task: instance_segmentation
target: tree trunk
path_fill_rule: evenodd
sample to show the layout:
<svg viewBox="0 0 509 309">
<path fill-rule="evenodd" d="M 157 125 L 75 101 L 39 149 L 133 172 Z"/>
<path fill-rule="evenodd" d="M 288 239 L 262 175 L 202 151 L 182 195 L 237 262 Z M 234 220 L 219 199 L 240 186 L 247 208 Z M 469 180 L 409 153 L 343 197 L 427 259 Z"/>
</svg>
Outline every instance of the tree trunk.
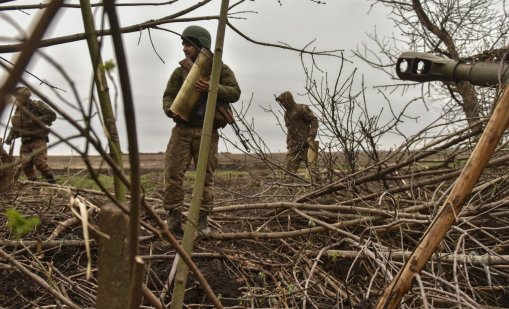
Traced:
<svg viewBox="0 0 509 309">
<path fill-rule="evenodd" d="M 478 101 L 475 90 L 471 84 L 467 82 L 461 82 L 457 84 L 457 89 L 460 95 L 463 99 L 463 111 L 468 122 L 471 125 L 479 120 L 480 114 L 479 102 Z"/>
</svg>

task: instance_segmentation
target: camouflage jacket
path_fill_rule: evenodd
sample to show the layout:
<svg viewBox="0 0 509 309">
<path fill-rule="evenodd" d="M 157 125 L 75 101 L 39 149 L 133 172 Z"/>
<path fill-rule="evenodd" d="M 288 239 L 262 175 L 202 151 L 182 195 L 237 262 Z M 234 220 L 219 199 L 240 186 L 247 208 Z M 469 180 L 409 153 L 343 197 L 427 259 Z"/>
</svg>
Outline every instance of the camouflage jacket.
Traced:
<svg viewBox="0 0 509 309">
<path fill-rule="evenodd" d="M 217 105 L 233 103 L 239 100 L 241 91 L 233 71 L 224 63 L 221 68 L 217 97 Z M 179 91 L 183 84 L 188 72 L 182 65 L 174 70 L 168 82 L 163 95 L 163 110 L 169 118 L 171 114 L 170 108 Z M 201 96 L 199 102 L 192 112 L 188 121 L 178 119 L 174 119 L 175 122 L 180 123 L 184 123 L 190 126 L 197 127 L 202 126 L 203 124 L 207 99 L 207 94 L 203 93 Z"/>
<path fill-rule="evenodd" d="M 291 108 L 285 110 L 284 116 L 285 124 L 287 128 L 287 149 L 298 147 L 307 148 L 308 144 L 306 142 L 308 138 L 313 140 L 316 138 L 318 127 L 318 119 L 307 105 L 303 104 L 293 104 Z"/>
<path fill-rule="evenodd" d="M 23 143 L 36 138 L 47 138 L 49 131 L 48 125 L 49 127 L 56 119 L 56 113 L 48 106 L 44 102 L 37 100 L 30 100 L 29 102 L 23 105 L 24 108 L 17 107 L 11 119 L 11 123 L 12 127 L 8 139 L 13 139 L 21 137 Z M 40 121 L 35 120 L 30 114 L 31 114 Z"/>
</svg>

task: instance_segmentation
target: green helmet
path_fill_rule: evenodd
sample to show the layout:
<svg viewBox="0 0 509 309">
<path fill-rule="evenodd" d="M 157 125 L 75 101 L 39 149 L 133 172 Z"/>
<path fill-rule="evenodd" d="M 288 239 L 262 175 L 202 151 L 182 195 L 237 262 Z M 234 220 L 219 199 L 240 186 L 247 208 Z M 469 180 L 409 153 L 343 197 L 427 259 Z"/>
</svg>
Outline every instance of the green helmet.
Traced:
<svg viewBox="0 0 509 309">
<path fill-rule="evenodd" d="M 211 48 L 211 36 L 209 32 L 204 28 L 199 26 L 193 25 L 186 27 L 181 36 L 183 38 L 191 39 L 189 40 L 193 41 L 198 42 L 201 47 L 205 47 L 209 49 Z"/>
</svg>

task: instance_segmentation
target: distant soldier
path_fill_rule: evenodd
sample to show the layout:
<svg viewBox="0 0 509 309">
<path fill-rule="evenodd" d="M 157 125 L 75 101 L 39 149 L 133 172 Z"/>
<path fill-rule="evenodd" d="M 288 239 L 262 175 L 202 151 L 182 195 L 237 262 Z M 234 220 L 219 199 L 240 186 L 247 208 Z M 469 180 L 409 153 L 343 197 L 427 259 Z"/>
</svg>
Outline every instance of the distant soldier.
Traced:
<svg viewBox="0 0 509 309">
<path fill-rule="evenodd" d="M 48 164 L 47 148 L 49 129 L 48 127 L 56 120 L 56 113 L 43 102 L 38 100 L 31 100 L 31 90 L 25 87 L 17 87 L 13 93 L 17 106 L 11 121 L 12 128 L 5 142 L 10 145 L 14 139 L 21 138 L 20 156 L 22 161 L 22 168 L 28 180 L 37 181 L 37 174 L 34 166 L 39 170 L 45 180 L 51 183 L 56 183 L 54 176 Z"/>
<path fill-rule="evenodd" d="M 314 140 L 316 138 L 318 127 L 318 119 L 307 105 L 303 104 L 297 104 L 294 100 L 292 95 L 289 91 L 285 91 L 278 96 L 275 100 L 284 108 L 284 118 L 287 131 L 287 152 L 285 160 L 285 169 L 289 172 L 296 173 L 301 162 L 305 162 L 307 167 L 307 152 L 309 147 L 315 144 Z"/>
</svg>

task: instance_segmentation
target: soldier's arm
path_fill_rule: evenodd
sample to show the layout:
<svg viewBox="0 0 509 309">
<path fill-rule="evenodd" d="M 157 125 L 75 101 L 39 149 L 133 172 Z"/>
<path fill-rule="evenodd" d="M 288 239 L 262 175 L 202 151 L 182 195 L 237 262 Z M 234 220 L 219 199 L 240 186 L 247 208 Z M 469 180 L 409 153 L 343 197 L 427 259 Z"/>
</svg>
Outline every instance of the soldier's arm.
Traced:
<svg viewBox="0 0 509 309">
<path fill-rule="evenodd" d="M 239 100 L 241 91 L 235 76 L 233 72 L 227 65 L 223 64 L 222 66 L 220 80 L 218 87 L 217 100 L 222 102 L 233 103 Z"/>
<path fill-rule="evenodd" d="M 18 132 L 13 128 L 11 128 L 9 133 L 5 141 L 6 143 L 10 145 L 13 140 L 19 137 L 20 137 L 19 132 Z"/>
<path fill-rule="evenodd" d="M 39 113 L 38 119 L 45 124 L 49 126 L 56 120 L 57 116 L 56 114 L 48 105 L 41 101 L 36 100 L 31 102 L 33 102 L 33 103 L 36 107 Z"/>
<path fill-rule="evenodd" d="M 176 68 L 173 72 L 169 80 L 168 80 L 166 88 L 163 94 L 163 100 L 162 98 L 163 105 L 163 109 L 165 113 L 168 117 L 172 117 L 175 115 L 169 110 L 180 89 L 182 85 L 183 73 L 182 68 Z"/>
<path fill-rule="evenodd" d="M 315 115 L 311 110 L 310 108 L 306 106 L 305 109 L 305 117 L 310 127 L 309 135 L 308 138 L 311 138 L 309 139 L 314 140 L 316 137 L 318 129 L 318 119 Z"/>
</svg>

